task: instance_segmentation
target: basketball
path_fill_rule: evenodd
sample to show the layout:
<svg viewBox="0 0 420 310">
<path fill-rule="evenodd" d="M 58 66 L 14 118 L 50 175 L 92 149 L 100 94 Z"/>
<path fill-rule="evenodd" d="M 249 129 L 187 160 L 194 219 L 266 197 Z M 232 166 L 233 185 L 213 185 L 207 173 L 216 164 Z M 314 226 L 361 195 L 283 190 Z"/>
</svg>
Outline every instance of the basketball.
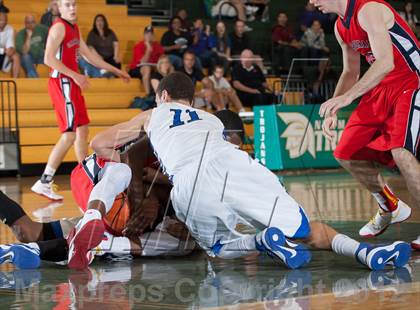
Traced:
<svg viewBox="0 0 420 310">
<path fill-rule="evenodd" d="M 130 214 L 127 195 L 124 193 L 122 193 L 117 196 L 111 209 L 106 216 L 104 220 L 107 226 L 113 230 L 116 235 L 121 235 L 124 229 L 129 218 L 129 212 Z"/>
</svg>

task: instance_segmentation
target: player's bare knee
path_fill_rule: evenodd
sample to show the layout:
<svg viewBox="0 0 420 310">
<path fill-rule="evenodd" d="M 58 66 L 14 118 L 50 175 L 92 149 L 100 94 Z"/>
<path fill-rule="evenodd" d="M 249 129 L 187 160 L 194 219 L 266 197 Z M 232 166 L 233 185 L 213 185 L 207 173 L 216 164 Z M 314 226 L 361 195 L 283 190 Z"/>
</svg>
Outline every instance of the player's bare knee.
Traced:
<svg viewBox="0 0 420 310">
<path fill-rule="evenodd" d="M 309 236 L 305 241 L 311 246 L 318 249 L 329 249 L 331 248 L 331 244 L 332 236 L 336 233 L 333 229 L 326 225 L 320 222 L 310 222 L 311 232 Z"/>
<path fill-rule="evenodd" d="M 71 145 L 75 142 L 76 138 L 76 134 L 73 132 L 67 132 L 62 134 L 61 139 L 62 142 L 67 145 Z"/>
</svg>

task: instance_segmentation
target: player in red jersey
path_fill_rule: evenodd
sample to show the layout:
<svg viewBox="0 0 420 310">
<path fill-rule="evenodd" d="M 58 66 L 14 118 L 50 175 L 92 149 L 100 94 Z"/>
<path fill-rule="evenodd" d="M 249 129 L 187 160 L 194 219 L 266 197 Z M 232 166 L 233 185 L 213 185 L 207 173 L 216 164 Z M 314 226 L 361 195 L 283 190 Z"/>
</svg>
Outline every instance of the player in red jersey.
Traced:
<svg viewBox="0 0 420 310">
<path fill-rule="evenodd" d="M 336 125 L 336 114 L 338 110 L 350 104 L 358 98 L 362 97 L 358 106 L 352 114 L 334 153 L 339 163 L 373 194 L 379 205 L 378 213 L 359 232 L 361 236 L 372 237 L 381 234 L 391 224 L 404 221 L 410 216 L 411 210 L 406 204 L 399 200 L 386 184 L 375 163 L 391 166 L 396 164 L 405 180 L 408 188 L 417 205 L 420 206 L 420 165 L 417 158 L 419 154 L 420 119 L 420 104 L 419 81 L 420 62 L 419 43 L 409 26 L 389 4 L 382 0 L 311 0 L 312 3 L 325 13 L 335 13 L 339 15 L 335 28 L 335 33 L 343 52 L 343 70 L 333 97 L 321 106 L 320 115 L 326 117 L 323 126 L 324 134 L 330 138 L 334 137 L 332 130 Z M 364 56 L 371 66 L 367 72 L 359 79 L 360 71 L 360 54 Z M 420 238 L 411 244 L 420 248 Z"/>
<path fill-rule="evenodd" d="M 87 142 L 89 118 L 81 91 L 89 87 L 87 76 L 78 73 L 78 57 L 83 57 L 93 65 L 113 73 L 128 82 L 130 78 L 128 74 L 108 64 L 97 55 L 91 52 L 82 38 L 76 22 L 77 10 L 76 0 L 59 0 L 59 7 L 61 15 L 53 24 L 50 29 L 47 41 L 44 61 L 51 69 L 48 87 L 50 96 L 54 106 L 59 127 L 62 134 L 50 154 L 44 173 L 32 188 L 34 192 L 53 200 L 60 200 L 64 198 L 57 194 L 53 182 L 53 177 L 64 157 L 74 143 L 76 158 L 80 163 L 87 155 L 88 146 Z"/>
</svg>

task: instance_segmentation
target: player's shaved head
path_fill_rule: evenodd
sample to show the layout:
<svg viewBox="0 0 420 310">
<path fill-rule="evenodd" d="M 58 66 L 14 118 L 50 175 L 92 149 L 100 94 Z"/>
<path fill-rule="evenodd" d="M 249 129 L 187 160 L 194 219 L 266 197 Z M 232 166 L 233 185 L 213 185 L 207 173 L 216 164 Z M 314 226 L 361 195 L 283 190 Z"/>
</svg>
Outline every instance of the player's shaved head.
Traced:
<svg viewBox="0 0 420 310">
<path fill-rule="evenodd" d="M 195 88 L 193 83 L 189 77 L 185 74 L 180 72 L 174 72 L 163 78 L 160 83 L 158 87 L 156 92 L 158 97 L 162 97 L 163 92 L 166 92 L 170 99 L 175 100 L 184 100 L 192 103 L 194 98 Z"/>
</svg>

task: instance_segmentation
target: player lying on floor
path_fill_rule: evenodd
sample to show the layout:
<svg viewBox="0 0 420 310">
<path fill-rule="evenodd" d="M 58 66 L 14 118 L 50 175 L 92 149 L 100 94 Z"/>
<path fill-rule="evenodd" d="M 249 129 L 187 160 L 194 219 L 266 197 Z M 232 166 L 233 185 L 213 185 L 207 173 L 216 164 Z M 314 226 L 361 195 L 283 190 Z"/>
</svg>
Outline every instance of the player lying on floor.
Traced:
<svg viewBox="0 0 420 310">
<path fill-rule="evenodd" d="M 154 161 L 150 147 L 149 141 L 145 135 L 144 139 L 139 141 L 126 152 L 128 156 L 124 159 L 135 172 L 127 191 L 129 204 L 124 203 L 124 199 L 116 199 L 111 210 L 104 219 L 106 228 L 105 238 L 93 252 L 97 255 L 108 253 L 117 254 L 125 254 L 129 248 L 131 253 L 143 256 L 168 255 L 185 255 L 194 247 L 193 243 L 184 244 L 181 240 L 187 239 L 187 234 L 182 223 L 168 216 L 158 215 L 156 220 L 156 206 L 170 206 L 168 210 L 160 207 L 159 212 L 168 215 L 173 211 L 169 201 L 169 194 L 171 187 L 167 179 L 150 163 Z M 70 232 L 81 219 L 81 217 L 72 218 L 46 223 L 33 222 L 30 218 L 18 204 L 0 192 L 0 219 L 11 228 L 18 240 L 27 244 L 2 245 L 0 249 L 0 263 L 12 262 L 20 268 L 37 268 L 42 260 L 57 262 L 67 260 L 68 256 L 68 244 L 66 239 Z M 71 176 L 72 191 L 81 209 L 86 210 L 89 196 L 96 178 L 103 176 L 105 171 L 100 168 L 106 162 L 92 155 L 74 169 Z M 227 140 L 239 145 L 244 138 L 244 129 L 240 118 L 233 112 L 226 110 L 214 114 L 224 123 L 227 130 Z M 152 193 L 157 193 L 158 201 L 142 200 L 144 187 Z M 138 244 L 120 236 L 124 233 L 126 235 L 131 235 L 130 239 L 137 240 L 136 235 L 142 235 L 140 241 L 143 248 L 141 252 Z M 131 221 L 129 206 L 135 205 L 140 212 L 130 212 L 137 217 Z M 94 256 L 88 253 L 88 264 Z M 147 228 L 153 221 L 152 228 Z M 155 185 L 150 189 L 152 181 Z M 149 166 L 142 168 L 145 163 Z M 9 259 L 12 252 L 13 258 Z M 112 173 L 112 169 L 106 172 Z M 93 176 L 90 180 L 87 176 Z M 155 229 L 156 223 L 160 223 Z M 141 184 L 143 179 L 145 184 Z M 137 152 L 141 153 L 140 157 Z"/>
<path fill-rule="evenodd" d="M 184 240 L 188 233 L 182 223 L 169 216 L 170 210 L 166 210 L 169 192 L 165 186 L 156 187 L 152 189 L 141 181 L 143 177 L 143 161 L 145 157 L 141 157 L 136 154 L 136 158 L 130 162 L 139 171 L 139 177 L 130 182 L 131 176 L 130 169 L 127 164 L 106 162 L 99 159 L 94 155 L 90 156 L 73 170 L 71 177 L 72 190 L 81 209 L 85 209 L 88 204 L 88 199 L 100 199 L 95 188 L 99 189 L 103 186 L 112 187 L 117 184 L 114 190 L 119 192 L 115 201 L 110 201 L 111 209 L 104 221 L 107 228 L 98 247 L 86 254 L 84 264 L 90 263 L 96 255 L 102 255 L 107 253 L 118 254 L 130 254 L 138 256 L 175 255 L 187 255 L 194 247 L 194 242 Z M 0 219 L 11 228 L 17 239 L 26 244 L 0 245 L 0 263 L 10 262 L 21 268 L 37 268 L 42 260 L 58 262 L 67 260 L 69 248 L 66 238 L 82 217 L 66 219 L 45 223 L 33 222 L 21 207 L 0 191 Z M 134 144 L 126 153 L 130 154 L 131 150 L 136 150 L 144 154 L 148 154 L 149 143 L 147 137 Z M 143 200 L 143 190 L 148 190 L 150 194 Z M 123 194 L 129 183 L 128 195 Z M 89 181 L 89 176 L 93 177 L 92 182 Z M 107 192 L 113 192 L 109 188 Z"/>
<path fill-rule="evenodd" d="M 177 217 L 184 222 L 197 242 L 209 255 L 228 259 L 244 256 L 257 251 L 263 252 L 281 260 L 290 268 L 299 268 L 311 261 L 311 253 L 300 241 L 318 249 L 332 250 L 338 254 L 355 258 L 361 263 L 374 270 L 381 270 L 388 264 L 399 268 L 408 262 L 411 252 L 410 246 L 401 240 L 385 246 L 377 246 L 359 242 L 339 233 L 329 226 L 320 222 L 310 222 L 303 209 L 286 191 L 275 174 L 224 139 L 224 127 L 218 118 L 204 111 L 192 108 L 194 93 L 194 87 L 190 79 L 184 74 L 177 72 L 169 75 L 161 81 L 156 93 L 157 107 L 140 114 L 129 121 L 115 125 L 95 136 L 91 144 L 96 153 L 103 158 L 113 158 L 118 155 L 115 151 L 115 145 L 123 144 L 135 138 L 143 128 L 149 137 L 158 158 L 173 183 L 171 198 Z M 256 234 L 243 234 L 235 230 L 238 224 L 252 225 L 262 231 Z M 77 227 L 77 232 L 82 232 L 92 219 L 87 219 L 81 226 Z M 93 243 L 88 248 L 80 242 L 79 249 L 84 248 L 84 254 L 97 245 Z"/>
</svg>

